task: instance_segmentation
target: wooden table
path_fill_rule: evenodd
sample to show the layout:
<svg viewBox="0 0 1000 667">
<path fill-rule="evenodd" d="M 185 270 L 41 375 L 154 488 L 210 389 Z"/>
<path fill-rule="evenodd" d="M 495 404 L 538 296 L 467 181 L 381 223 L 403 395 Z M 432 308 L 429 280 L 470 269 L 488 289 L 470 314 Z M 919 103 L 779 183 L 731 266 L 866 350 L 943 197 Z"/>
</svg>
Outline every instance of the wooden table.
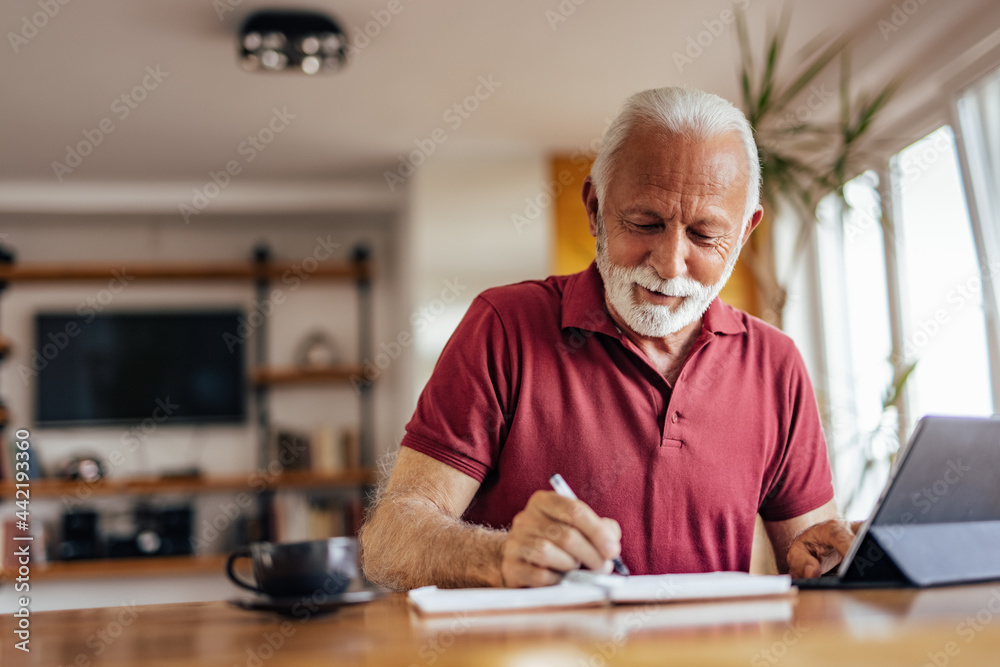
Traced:
<svg viewBox="0 0 1000 667">
<path fill-rule="evenodd" d="M 597 667 L 604 665 L 712 665 L 787 666 L 1000 665 L 1000 583 L 916 591 L 802 591 L 795 597 L 748 602 L 595 608 L 511 615 L 420 617 L 410 610 L 403 595 L 393 595 L 328 616 L 291 620 L 264 613 L 243 611 L 221 602 L 110 608 L 37 613 L 30 616 L 30 655 L 14 649 L 14 618 L 2 618 L 0 665 L 143 667 L 187 666 L 254 667 L 354 665 L 452 666 Z"/>
</svg>

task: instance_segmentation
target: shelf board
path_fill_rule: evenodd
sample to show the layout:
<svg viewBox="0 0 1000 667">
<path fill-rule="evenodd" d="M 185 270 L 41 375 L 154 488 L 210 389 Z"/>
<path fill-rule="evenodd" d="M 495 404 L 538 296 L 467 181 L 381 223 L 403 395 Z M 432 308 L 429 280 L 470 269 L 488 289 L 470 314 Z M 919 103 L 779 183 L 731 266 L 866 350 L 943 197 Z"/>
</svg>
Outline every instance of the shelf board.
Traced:
<svg viewBox="0 0 1000 667">
<path fill-rule="evenodd" d="M 173 281 L 171 280 L 226 281 L 260 279 L 280 280 L 285 276 L 296 276 L 303 281 L 315 278 L 326 279 L 357 280 L 370 277 L 371 267 L 368 262 L 329 261 L 321 263 L 312 271 L 308 271 L 300 265 L 286 262 L 269 262 L 263 265 L 244 261 L 239 262 L 171 263 L 157 263 L 153 262 L 135 263 L 123 262 L 102 264 L 98 263 L 78 264 L 49 263 L 0 265 L 0 281 L 21 282 L 83 281 L 108 280 L 124 273 L 137 279 Z"/>
<path fill-rule="evenodd" d="M 237 491 L 253 491 L 302 488 L 353 487 L 375 483 L 376 475 L 372 469 L 355 469 L 336 474 L 321 474 L 308 471 L 289 471 L 272 478 L 260 473 L 230 476 L 207 476 L 105 479 L 92 483 L 47 479 L 34 479 L 30 481 L 30 494 L 32 499 L 67 495 L 88 498 L 95 496 L 131 495 L 146 495 L 164 493 L 199 493 Z M 0 499 L 12 498 L 16 487 L 13 482 L 5 481 L 0 484 Z"/>
<path fill-rule="evenodd" d="M 250 370 L 250 379 L 254 385 L 275 385 L 308 384 L 328 382 L 349 382 L 353 378 L 364 378 L 364 367 L 359 365 L 343 365 L 326 368 L 280 367 L 260 367 Z"/>
<path fill-rule="evenodd" d="M 45 564 L 31 564 L 30 578 L 32 582 L 39 580 L 53 580 L 73 578 L 97 578 L 144 577 L 160 575 L 186 575 L 223 573 L 226 560 L 226 555 L 207 555 L 205 556 L 183 556 L 101 559 L 70 561 L 52 561 Z M 0 585 L 17 577 L 16 569 L 8 567 L 0 569 Z"/>
</svg>

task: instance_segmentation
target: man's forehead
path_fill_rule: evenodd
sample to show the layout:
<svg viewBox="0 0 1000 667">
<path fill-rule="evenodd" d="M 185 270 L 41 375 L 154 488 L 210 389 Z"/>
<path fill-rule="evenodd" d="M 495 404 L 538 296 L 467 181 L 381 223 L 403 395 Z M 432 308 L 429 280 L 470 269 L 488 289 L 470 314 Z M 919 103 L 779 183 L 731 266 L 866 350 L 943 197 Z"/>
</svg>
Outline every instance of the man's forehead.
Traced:
<svg viewBox="0 0 1000 667">
<path fill-rule="evenodd" d="M 710 157 L 704 160 L 682 160 L 677 163 L 669 161 L 640 161 L 622 164 L 622 168 L 612 177 L 612 189 L 621 192 L 627 191 L 637 207 L 652 206 L 659 198 L 673 194 L 697 195 L 709 197 L 726 196 L 734 189 L 740 189 L 746 180 L 745 173 L 732 159 L 714 159 Z"/>
<path fill-rule="evenodd" d="M 746 182 L 747 172 L 741 141 L 737 135 L 727 134 L 705 139 L 688 137 L 682 135 L 647 130 L 633 133 L 622 147 L 612 179 L 617 175 L 627 175 L 627 180 L 635 185 L 686 187 L 727 188 Z"/>
<path fill-rule="evenodd" d="M 736 132 L 728 132 L 708 137 L 699 136 L 692 133 L 677 133 L 662 128 L 640 127 L 633 130 L 623 144 L 619 156 L 623 162 L 681 156 L 711 159 L 717 156 L 727 156 L 732 155 L 742 157 L 743 153 L 742 140 Z"/>
</svg>

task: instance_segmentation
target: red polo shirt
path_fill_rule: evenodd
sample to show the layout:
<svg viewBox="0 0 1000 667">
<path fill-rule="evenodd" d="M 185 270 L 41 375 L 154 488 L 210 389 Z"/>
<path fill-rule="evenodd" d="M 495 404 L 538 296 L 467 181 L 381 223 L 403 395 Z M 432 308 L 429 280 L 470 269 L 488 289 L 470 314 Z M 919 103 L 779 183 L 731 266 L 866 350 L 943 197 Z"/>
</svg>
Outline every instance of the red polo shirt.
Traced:
<svg viewBox="0 0 1000 667">
<path fill-rule="evenodd" d="M 804 366 L 792 341 L 780 331 L 715 299 L 704 316 L 702 329 L 673 388 L 616 325 L 605 309 L 603 283 L 594 263 L 584 272 L 490 289 L 478 296 L 443 350 L 401 444 L 441 461 L 482 482 L 464 517 L 466 521 L 506 529 L 534 491 L 549 488 L 548 477 L 559 471 L 580 498 L 600 514 L 622 524 L 622 559 L 635 574 L 675 573 L 749 569 L 755 514 L 772 521 L 794 518 L 833 499 L 831 475 L 815 399 Z"/>
</svg>

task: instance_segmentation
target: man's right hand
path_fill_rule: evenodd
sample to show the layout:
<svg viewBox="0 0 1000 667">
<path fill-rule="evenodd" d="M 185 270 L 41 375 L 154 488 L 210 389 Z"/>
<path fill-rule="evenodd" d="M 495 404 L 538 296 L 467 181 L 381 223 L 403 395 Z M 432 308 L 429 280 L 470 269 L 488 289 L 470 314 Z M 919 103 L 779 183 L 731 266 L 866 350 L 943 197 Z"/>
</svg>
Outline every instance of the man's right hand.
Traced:
<svg viewBox="0 0 1000 667">
<path fill-rule="evenodd" d="M 502 548 L 501 573 L 504 586 L 512 588 L 545 586 L 559 583 L 563 573 L 583 566 L 591 570 L 610 573 L 612 567 L 611 560 L 620 554 L 621 530 L 616 520 L 600 517 L 582 501 L 566 498 L 550 491 L 537 491 L 532 495 L 524 509 L 513 518 L 512 525 Z"/>
</svg>

